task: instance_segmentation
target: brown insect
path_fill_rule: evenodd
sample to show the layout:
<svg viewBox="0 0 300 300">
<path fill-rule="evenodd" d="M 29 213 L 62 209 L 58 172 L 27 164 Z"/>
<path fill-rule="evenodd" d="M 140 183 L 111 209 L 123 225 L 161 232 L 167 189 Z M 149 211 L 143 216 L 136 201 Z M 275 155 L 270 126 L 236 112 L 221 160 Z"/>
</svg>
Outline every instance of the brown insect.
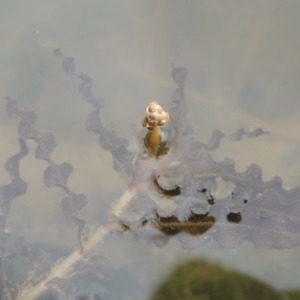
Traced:
<svg viewBox="0 0 300 300">
<path fill-rule="evenodd" d="M 163 108 L 159 105 L 157 101 L 150 101 L 146 109 L 146 114 L 143 120 L 142 121 L 142 126 L 152 131 L 151 132 L 149 138 L 149 146 L 148 148 L 149 152 L 149 156 L 154 157 L 152 156 L 156 156 L 160 143 L 161 138 L 160 137 L 160 130 L 159 126 L 161 126 L 169 122 L 170 118 L 169 114 L 163 110 Z"/>
</svg>

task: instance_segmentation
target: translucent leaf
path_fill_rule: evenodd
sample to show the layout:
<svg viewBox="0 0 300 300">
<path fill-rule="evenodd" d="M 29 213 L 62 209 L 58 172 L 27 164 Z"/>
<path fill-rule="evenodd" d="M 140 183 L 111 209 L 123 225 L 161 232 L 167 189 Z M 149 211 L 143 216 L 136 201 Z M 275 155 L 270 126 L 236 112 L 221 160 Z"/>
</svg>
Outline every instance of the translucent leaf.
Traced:
<svg viewBox="0 0 300 300">
<path fill-rule="evenodd" d="M 25 139 L 30 138 L 34 138 L 36 133 L 34 128 L 34 124 L 36 119 L 36 115 L 34 112 L 28 111 L 26 111 L 22 113 L 22 118 L 20 121 L 18 129 L 19 135 L 19 137 Z"/>
<path fill-rule="evenodd" d="M 46 186 L 49 187 L 57 186 L 62 188 L 66 190 L 68 190 L 67 185 L 67 181 L 69 176 L 72 172 L 73 171 L 73 167 L 68 163 L 64 163 L 59 165 L 52 162 L 46 170 L 45 169 L 44 176 L 44 181 Z"/>
<path fill-rule="evenodd" d="M 218 130 L 214 130 L 210 139 L 205 145 L 205 150 L 209 150 L 210 151 L 214 150 L 218 148 L 220 144 L 220 140 L 226 136 L 221 132 Z"/>
<path fill-rule="evenodd" d="M 42 134 L 39 135 L 39 144 L 37 148 L 36 149 L 35 155 L 37 159 L 50 160 L 51 156 L 51 155 L 57 144 L 56 143 L 53 133 L 49 132 L 48 133 Z"/>
<path fill-rule="evenodd" d="M 173 78 L 174 81 L 179 85 L 183 85 L 188 74 L 188 69 L 184 68 L 180 68 L 172 66 L 173 68 L 172 74 Z"/>
<path fill-rule="evenodd" d="M 27 184 L 20 176 L 19 169 L 20 161 L 23 157 L 27 155 L 28 149 L 26 143 L 23 139 L 19 139 L 20 152 L 14 155 L 6 161 L 4 168 L 8 171 L 12 180 L 11 183 L 7 184 L 0 187 L 0 206 L 4 215 L 1 218 L 0 227 L 3 228 L 5 227 L 5 222 L 11 206 L 11 202 L 13 199 L 26 193 L 27 189 Z"/>
<path fill-rule="evenodd" d="M 66 197 L 61 200 L 61 204 L 60 205 L 62 213 L 66 216 L 72 215 L 73 213 L 72 205 L 71 200 L 67 195 Z"/>
<path fill-rule="evenodd" d="M 68 74 L 71 75 L 75 75 L 76 73 L 75 66 L 75 62 L 73 57 L 67 57 L 63 59 L 63 66 L 62 66 L 64 71 Z"/>
<path fill-rule="evenodd" d="M 87 121 L 87 129 L 98 134 L 101 147 L 112 154 L 114 161 L 114 169 L 122 174 L 134 195 L 118 219 L 115 215 L 109 215 L 106 219 L 105 225 L 112 229 L 115 225 L 118 230 L 131 231 L 137 240 L 144 243 L 152 242 L 160 247 L 166 245 L 171 237 L 177 237 L 184 248 L 193 248 L 205 245 L 210 241 L 216 241 L 221 247 L 228 248 L 237 247 L 246 240 L 251 241 L 256 247 L 265 248 L 288 248 L 300 244 L 300 203 L 300 187 L 289 190 L 283 188 L 280 176 L 275 176 L 272 180 L 264 182 L 261 167 L 256 164 L 251 164 L 244 172 L 236 172 L 233 158 L 225 158 L 221 161 L 216 161 L 208 151 L 213 151 L 220 147 L 221 140 L 226 139 L 235 142 L 239 141 L 245 136 L 249 138 L 269 133 L 259 128 L 247 130 L 241 128 L 229 135 L 217 130 L 213 132 L 208 142 L 195 141 L 193 137 L 193 129 L 189 121 L 188 109 L 184 91 L 184 84 L 188 74 L 188 70 L 184 68 L 177 68 L 173 66 L 172 75 L 174 81 L 177 86 L 170 100 L 173 106 L 170 112 L 170 122 L 171 142 L 164 148 L 168 149 L 161 158 L 144 160 L 127 150 L 128 143 L 118 137 L 116 133 L 105 128 L 99 115 L 100 111 L 100 106 L 92 92 L 93 81 L 90 76 L 69 71 L 67 67 L 66 72 L 75 76 L 80 80 L 79 91 L 83 100 L 88 102 L 96 108 L 89 115 Z M 217 189 L 219 180 L 226 182 L 230 182 L 230 186 L 234 186 L 227 196 L 221 199 L 216 199 L 213 193 Z M 171 211 L 164 210 L 159 203 L 162 197 L 173 205 Z M 81 220 L 74 218 L 80 228 Z"/>
</svg>

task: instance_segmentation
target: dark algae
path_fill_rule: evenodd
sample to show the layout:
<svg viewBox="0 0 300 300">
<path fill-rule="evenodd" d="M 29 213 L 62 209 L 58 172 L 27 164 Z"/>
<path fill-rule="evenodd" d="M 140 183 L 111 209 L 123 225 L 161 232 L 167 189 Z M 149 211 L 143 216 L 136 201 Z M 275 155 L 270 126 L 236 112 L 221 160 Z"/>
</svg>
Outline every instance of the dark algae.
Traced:
<svg viewBox="0 0 300 300">
<path fill-rule="evenodd" d="M 63 71 L 79 82 L 78 91 L 82 100 L 91 106 L 92 110 L 86 120 L 86 130 L 97 135 L 101 149 L 111 153 L 114 171 L 121 174 L 128 188 L 109 212 L 105 219 L 87 240 L 83 233 L 87 223 L 80 213 L 89 204 L 86 195 L 76 193 L 69 188 L 68 179 L 74 168 L 68 163 L 58 163 L 52 158 L 52 154 L 57 145 L 54 135 L 50 132 L 43 133 L 35 127 L 36 113 L 21 108 L 17 102 L 10 97 L 6 98 L 6 110 L 8 118 L 18 118 L 19 151 L 8 159 L 4 167 L 11 177 L 11 182 L 0 187 L 0 284 L 3 292 L 9 300 L 24 300 L 35 299 L 48 293 L 50 299 L 76 299 L 76 279 L 89 275 L 103 281 L 107 280 L 99 266 L 103 258 L 92 251 L 113 231 L 131 232 L 136 240 L 145 243 L 152 243 L 159 247 L 165 246 L 171 238 L 177 238 L 183 248 L 196 248 L 204 246 L 213 240 L 222 248 L 236 248 L 246 241 L 251 242 L 256 248 L 273 249 L 288 249 L 300 245 L 300 186 L 288 190 L 284 188 L 281 177 L 277 176 L 268 181 L 262 180 L 262 167 L 253 163 L 244 172 L 237 172 L 233 158 L 226 157 L 220 161 L 215 160 L 211 153 L 220 147 L 222 140 L 237 142 L 244 138 L 265 137 L 269 133 L 258 127 L 248 131 L 242 128 L 231 134 L 226 134 L 218 130 L 213 131 L 207 143 L 196 140 L 189 120 L 187 103 L 184 90 L 188 72 L 186 68 L 172 66 L 172 76 L 176 86 L 170 100 L 171 106 L 165 113 L 157 101 L 150 101 L 142 125 L 147 128 L 144 137 L 138 140 L 140 150 L 135 152 L 129 149 L 127 140 L 119 137 L 115 132 L 106 128 L 100 116 L 105 112 L 105 100 L 93 94 L 93 78 L 77 70 L 74 58 L 66 56 L 58 48 L 53 52 L 61 60 Z M 27 190 L 26 175 L 20 172 L 20 161 L 29 153 L 27 145 L 28 139 L 36 142 L 35 159 L 46 161 L 47 165 L 42 179 L 46 186 L 59 188 L 64 194 L 60 202 L 61 213 L 73 220 L 77 232 L 78 246 L 68 257 L 54 267 L 48 254 L 35 248 L 23 236 L 7 242 L 7 221 L 14 199 L 25 194 Z M 152 299 L 220 299 L 218 295 L 222 292 L 222 299 L 251 299 L 251 291 L 255 289 L 255 295 L 262 295 L 261 299 L 281 299 L 276 291 L 254 280 L 232 273 L 228 273 L 211 265 L 191 262 L 186 267 L 191 275 L 182 281 L 178 280 L 185 271 L 181 270 L 170 279 L 179 283 L 173 284 L 165 283 Z M 22 257 L 27 261 L 30 270 L 26 280 L 20 285 L 12 283 L 6 275 L 4 265 L 18 257 Z M 218 197 L 217 191 L 220 180 L 233 186 L 224 197 Z M 191 276 L 196 272 L 202 279 L 206 274 L 199 269 L 215 274 L 208 285 L 209 279 L 201 280 L 201 284 L 195 284 L 195 279 Z M 187 279 L 189 287 L 179 288 Z"/>
<path fill-rule="evenodd" d="M 213 263 L 199 260 L 192 260 L 181 264 L 174 270 L 168 276 L 157 289 L 151 299 L 154 300 L 167 300 L 171 299 L 176 300 L 217 300 L 221 299 L 228 300 L 250 300 L 254 299 L 269 300 L 300 299 L 294 297 L 290 297 L 291 292 L 281 292 L 274 289 L 266 284 L 248 276 L 226 268 Z M 299 292 L 294 292 L 299 298 Z"/>
</svg>

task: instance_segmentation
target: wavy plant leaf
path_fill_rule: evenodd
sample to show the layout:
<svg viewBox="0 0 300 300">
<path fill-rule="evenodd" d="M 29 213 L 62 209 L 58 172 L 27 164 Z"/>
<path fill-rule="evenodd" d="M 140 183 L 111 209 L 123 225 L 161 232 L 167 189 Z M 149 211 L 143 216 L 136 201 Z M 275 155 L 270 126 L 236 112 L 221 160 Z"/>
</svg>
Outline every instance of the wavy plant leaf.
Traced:
<svg viewBox="0 0 300 300">
<path fill-rule="evenodd" d="M 1 186 L 0 189 L 0 206 L 2 210 L 2 214 L 0 217 L 0 242 L 3 234 L 3 230 L 5 230 L 6 220 L 10 210 L 12 200 L 17 197 L 22 195 L 26 193 L 27 189 L 27 183 L 21 178 L 19 169 L 20 167 L 20 160 L 28 154 L 28 148 L 26 143 L 24 139 L 20 138 L 19 139 L 20 152 L 14 155 L 6 161 L 4 168 L 8 171 L 12 180 L 9 184 Z"/>
<path fill-rule="evenodd" d="M 187 69 L 173 66 L 172 76 L 177 87 L 171 97 L 170 124 L 164 127 L 166 139 L 160 138 L 159 152 L 151 157 L 146 157 L 147 148 L 151 142 L 147 137 L 139 141 L 142 150 L 137 153 L 127 149 L 128 141 L 117 136 L 115 132 L 106 128 L 101 119 L 101 114 L 105 103 L 103 99 L 94 95 L 92 90 L 93 80 L 90 76 L 77 71 L 74 58 L 64 56 L 58 48 L 53 52 L 61 59 L 64 72 L 80 81 L 78 90 L 82 100 L 90 104 L 93 108 L 86 120 L 86 131 L 98 134 L 100 147 L 112 154 L 114 170 L 121 174 L 129 187 L 108 214 L 103 224 L 85 242 L 81 238 L 86 221 L 79 218 L 78 213 L 88 204 L 85 195 L 72 192 L 68 187 L 67 181 L 74 168 L 69 163 L 57 164 L 50 158 L 57 144 L 52 132 L 42 133 L 35 128 L 36 113 L 20 109 L 15 101 L 7 97 L 7 116 L 19 119 L 20 152 L 7 161 L 6 167 L 12 178 L 12 182 L 0 189 L 0 204 L 3 212 L 0 218 L 0 227 L 3 231 L 12 200 L 26 192 L 27 185 L 19 176 L 19 160 L 28 153 L 25 139 L 32 139 L 38 144 L 35 153 L 36 158 L 47 161 L 49 165 L 44 173 L 44 181 L 47 187 L 60 187 L 66 194 L 59 204 L 64 215 L 72 217 L 77 227 L 77 233 L 81 251 L 74 250 L 66 259 L 50 270 L 51 264 L 49 258 L 43 251 L 31 249 L 25 239 L 21 237 L 15 241 L 13 251 L 9 253 L 5 247 L 0 248 L 0 264 L 6 259 L 13 259 L 18 255 L 27 256 L 32 266 L 32 273 L 20 288 L 25 297 L 19 297 L 5 277 L 0 283 L 13 292 L 8 292 L 11 299 L 35 299 L 47 290 L 53 299 L 63 299 L 74 298 L 78 291 L 71 281 L 75 278 L 88 274 L 92 274 L 102 280 L 107 280 L 98 267 L 101 257 L 87 255 L 112 231 L 132 232 L 136 240 L 143 243 L 153 243 L 159 247 L 165 246 L 172 237 L 177 238 L 184 248 L 198 248 L 214 240 L 222 248 L 234 248 L 240 246 L 245 240 L 250 241 L 258 248 L 285 249 L 300 245 L 300 186 L 290 190 L 282 188 L 282 180 L 278 175 L 268 181 L 263 181 L 261 167 L 253 163 L 243 172 L 236 172 L 234 160 L 227 157 L 217 162 L 210 153 L 220 147 L 223 138 L 233 142 L 240 141 L 243 137 L 252 138 L 268 133 L 259 128 L 247 130 L 241 128 L 229 135 L 214 129 L 209 140 L 205 142 L 195 140 L 189 119 L 184 90 L 185 83 L 188 73 Z M 226 196 L 220 199 L 216 198 L 219 180 L 227 182 L 234 186 Z M 0 266 L 0 273 L 4 269 Z"/>
<path fill-rule="evenodd" d="M 193 137 L 193 129 L 189 123 L 188 110 L 184 92 L 184 86 L 188 73 L 187 69 L 173 67 L 172 75 L 177 87 L 170 99 L 173 106 L 170 111 L 172 137 L 169 141 L 168 152 L 157 159 L 141 159 L 133 153 L 126 150 L 127 142 L 117 137 L 115 133 L 106 129 L 102 124 L 99 114 L 103 106 L 92 93 L 93 82 L 90 76 L 77 72 L 74 58 L 64 57 L 59 50 L 55 50 L 56 54 L 61 57 L 64 71 L 80 80 L 79 91 L 83 100 L 88 102 L 95 107 L 87 119 L 87 130 L 98 134 L 101 147 L 105 150 L 110 151 L 114 159 L 114 166 L 115 170 L 122 173 L 134 195 L 127 207 L 118 217 L 111 215 L 106 220 L 107 224 L 115 223 L 119 225 L 119 230 L 132 231 L 137 239 L 146 242 L 153 242 L 160 246 L 164 245 L 171 236 L 177 236 L 184 247 L 198 247 L 212 240 L 217 241 L 221 247 L 236 247 L 246 240 L 251 241 L 258 248 L 290 248 L 300 243 L 299 226 L 299 206 L 300 186 L 290 190 L 282 189 L 282 179 L 276 175 L 272 180 L 264 182 L 262 178 L 262 169 L 256 164 L 252 164 L 243 172 L 236 172 L 234 161 L 230 158 L 225 158 L 222 162 L 215 161 L 209 151 L 214 151 L 220 146 L 221 140 L 225 139 L 236 142 L 241 140 L 243 136 L 250 138 L 269 133 L 259 128 L 253 128 L 247 131 L 242 128 L 231 134 L 227 135 L 218 130 L 214 130 L 208 142 L 196 141 Z M 223 199 L 215 199 L 213 195 L 218 186 L 216 178 L 233 183 L 235 187 L 229 195 Z M 160 200 L 166 197 L 174 206 L 171 212 L 162 211 Z M 140 216 L 132 220 L 132 214 Z"/>
<path fill-rule="evenodd" d="M 84 220 L 80 220 L 78 216 L 79 211 L 87 204 L 87 200 L 85 196 L 81 194 L 77 194 L 70 190 L 67 184 L 68 179 L 74 168 L 68 163 L 56 164 L 51 157 L 52 153 L 57 146 L 54 136 L 51 132 L 43 133 L 38 131 L 35 127 L 36 113 L 29 111 L 24 111 L 18 107 L 17 102 L 9 97 L 6 97 L 7 103 L 6 107 L 7 115 L 10 117 L 19 118 L 20 120 L 18 128 L 19 136 L 19 140 L 21 144 L 21 154 L 28 152 L 25 142 L 26 139 L 32 139 L 38 144 L 35 153 L 36 159 L 47 161 L 49 165 L 44 173 L 44 182 L 47 187 L 58 187 L 64 190 L 66 197 L 61 200 L 61 208 L 63 213 L 72 216 L 78 229 L 78 237 L 79 243 L 82 247 L 81 235 L 85 222 Z M 14 187 L 11 190 L 18 195 L 7 195 L 3 198 L 15 197 L 20 194 L 20 190 Z M 19 178 L 17 170 L 10 174 L 16 175 L 19 185 L 28 186 Z M 5 164 L 10 165 L 12 161 L 16 165 L 15 169 L 18 169 L 19 160 L 12 158 Z M 2 189 L 3 193 L 9 193 L 9 186 L 4 186 Z M 26 188 L 25 189 L 21 194 L 25 194 Z M 5 203 L 9 203 L 7 199 Z"/>
<path fill-rule="evenodd" d="M 170 100 L 176 105 L 170 110 L 172 128 L 174 133 L 169 152 L 158 160 L 145 163 L 141 162 L 137 172 L 139 180 L 132 188 L 138 191 L 144 189 L 143 193 L 149 195 L 140 199 L 136 197 L 132 200 L 134 204 L 123 213 L 120 218 L 108 218 L 109 222 L 113 220 L 120 225 L 119 230 L 124 231 L 132 231 L 137 240 L 145 242 L 153 242 L 159 246 L 165 245 L 171 236 L 176 236 L 185 248 L 195 248 L 206 244 L 212 240 L 216 241 L 221 247 L 232 248 L 240 246 L 245 240 L 249 240 L 258 248 L 271 248 L 282 249 L 294 247 L 300 244 L 300 221 L 299 214 L 300 186 L 290 190 L 282 188 L 282 177 L 276 176 L 266 183 L 262 179 L 262 168 L 256 164 L 252 164 L 243 172 L 236 172 L 234 161 L 230 158 L 225 158 L 222 162 L 215 161 L 209 152 L 219 148 L 221 139 L 225 138 L 231 141 L 240 141 L 244 135 L 250 138 L 269 133 L 259 128 L 246 131 L 242 128 L 227 136 L 216 129 L 207 143 L 195 141 L 192 135 L 193 131 L 188 121 L 187 106 L 184 94 L 184 81 L 187 75 L 187 69 L 173 67 L 173 77 L 178 86 Z M 236 186 L 229 195 L 223 199 L 216 199 L 212 196 L 217 188 L 217 177 Z M 177 207 L 171 212 L 163 212 L 159 202 L 161 197 L 166 197 Z M 133 207 L 138 207 L 139 212 L 143 205 L 147 208 L 138 220 L 128 221 L 131 213 L 137 213 Z M 151 169 L 151 175 L 147 177 L 145 169 Z M 141 185 L 142 180 L 148 181 L 148 185 Z"/>
</svg>

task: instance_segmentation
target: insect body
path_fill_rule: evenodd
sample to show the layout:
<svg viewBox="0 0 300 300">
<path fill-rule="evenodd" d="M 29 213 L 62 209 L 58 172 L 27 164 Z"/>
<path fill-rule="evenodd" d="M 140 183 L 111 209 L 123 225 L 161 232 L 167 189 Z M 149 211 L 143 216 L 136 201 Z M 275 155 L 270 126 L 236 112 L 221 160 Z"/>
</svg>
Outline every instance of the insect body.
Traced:
<svg viewBox="0 0 300 300">
<path fill-rule="evenodd" d="M 160 130 L 159 126 L 161 126 L 168 122 L 169 122 L 170 118 L 169 114 L 163 110 L 163 108 L 159 105 L 157 101 L 150 101 L 146 109 L 146 113 L 145 117 L 142 121 L 142 126 L 145 127 L 151 131 L 149 135 L 147 149 L 148 147 L 149 156 L 153 157 L 157 155 L 161 140 Z"/>
</svg>

